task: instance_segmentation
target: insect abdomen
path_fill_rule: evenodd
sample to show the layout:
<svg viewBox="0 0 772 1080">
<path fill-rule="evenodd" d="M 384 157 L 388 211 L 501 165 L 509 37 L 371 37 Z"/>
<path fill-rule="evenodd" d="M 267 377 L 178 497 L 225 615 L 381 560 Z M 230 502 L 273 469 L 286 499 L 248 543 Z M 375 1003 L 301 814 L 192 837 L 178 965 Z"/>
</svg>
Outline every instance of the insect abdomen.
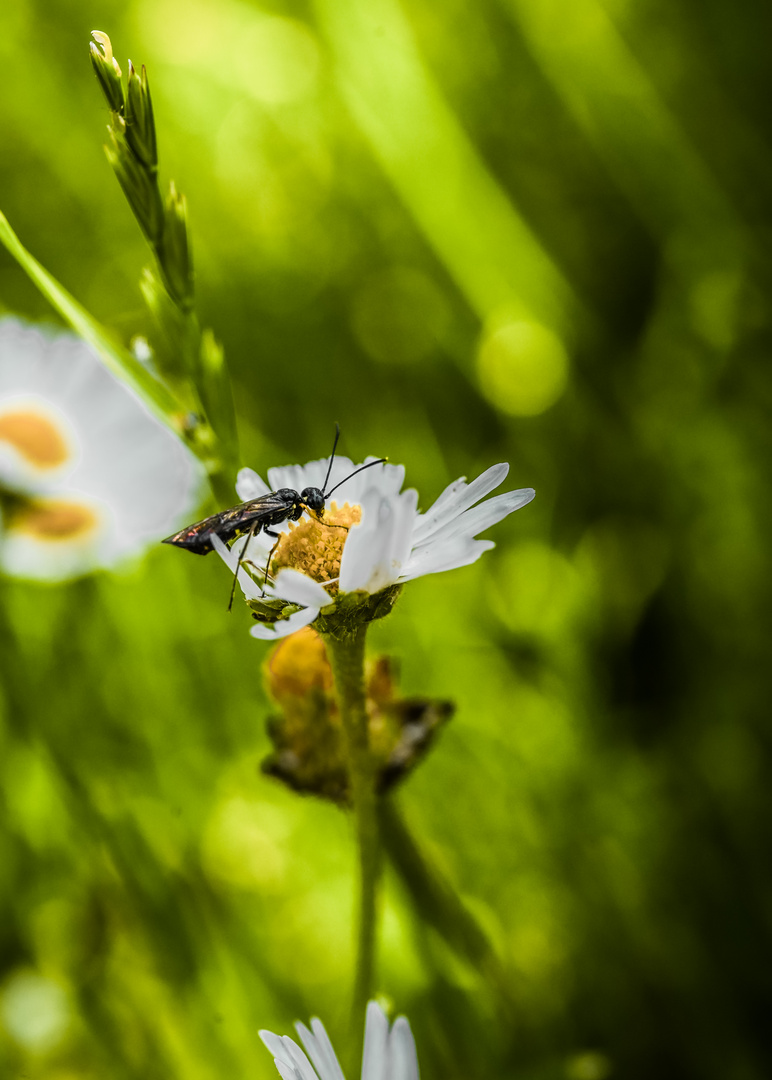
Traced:
<svg viewBox="0 0 772 1080">
<path fill-rule="evenodd" d="M 185 529 L 161 542 L 167 543 L 184 549 L 196 554 L 203 555 L 210 553 L 213 549 L 211 541 L 211 532 L 193 532 L 189 529 Z"/>
</svg>

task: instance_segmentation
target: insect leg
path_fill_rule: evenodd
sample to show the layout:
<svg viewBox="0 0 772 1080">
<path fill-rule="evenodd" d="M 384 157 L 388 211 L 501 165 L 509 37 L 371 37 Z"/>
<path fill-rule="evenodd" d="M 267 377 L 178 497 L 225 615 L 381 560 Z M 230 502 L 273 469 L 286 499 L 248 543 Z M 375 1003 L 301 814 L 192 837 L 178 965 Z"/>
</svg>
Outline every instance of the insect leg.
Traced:
<svg viewBox="0 0 772 1080">
<path fill-rule="evenodd" d="M 265 595 L 265 590 L 271 561 L 283 534 L 277 533 L 266 528 L 264 530 L 265 534 L 275 539 L 275 542 L 268 556 L 266 564 L 264 581 L 262 595 Z"/>
<path fill-rule="evenodd" d="M 349 531 L 351 526 L 333 523 L 325 520 L 321 516 L 316 519 L 325 527 L 344 529 L 345 531 Z"/>
<path fill-rule="evenodd" d="M 325 511 L 323 507 L 320 511 L 312 511 L 310 508 L 306 507 L 306 512 L 308 512 L 310 517 L 326 527 L 340 528 L 348 531 L 351 526 L 333 523 L 325 519 L 324 515 Z"/>
<path fill-rule="evenodd" d="M 228 607 L 228 611 L 231 611 L 238 577 L 239 570 L 244 562 L 249 543 L 253 536 L 260 531 L 260 523 L 257 519 L 251 527 L 247 535 L 247 539 L 241 554 L 237 560 L 236 567 L 234 574 Z"/>
</svg>

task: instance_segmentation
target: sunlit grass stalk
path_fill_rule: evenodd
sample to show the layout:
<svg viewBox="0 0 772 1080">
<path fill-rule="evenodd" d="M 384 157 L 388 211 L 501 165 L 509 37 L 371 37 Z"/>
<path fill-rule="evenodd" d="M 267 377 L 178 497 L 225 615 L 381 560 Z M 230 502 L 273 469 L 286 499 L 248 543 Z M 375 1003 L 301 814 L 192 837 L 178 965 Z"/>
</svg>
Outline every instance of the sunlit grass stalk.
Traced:
<svg viewBox="0 0 772 1080">
<path fill-rule="evenodd" d="M 222 480 L 222 472 L 232 473 L 239 464 L 233 402 L 223 353 L 210 331 L 202 330 L 195 309 L 194 277 L 185 198 L 171 181 L 164 199 L 158 181 L 158 151 L 156 129 L 147 73 L 144 64 L 138 71 L 129 60 L 126 88 L 107 33 L 93 31 L 95 42 L 90 44 L 91 62 L 110 110 L 106 154 L 131 209 L 155 257 L 155 268 L 146 268 L 139 285 L 159 332 L 155 359 L 160 373 L 172 382 L 187 405 L 202 445 L 197 450 L 205 462 L 218 498 L 231 498 L 230 490 Z"/>
<path fill-rule="evenodd" d="M 352 1045 L 361 1049 L 361 1025 L 366 1006 L 374 991 L 377 919 L 377 897 L 380 872 L 380 845 L 377 806 L 375 765 L 370 746 L 364 672 L 366 623 L 350 631 L 324 635 L 331 663 L 347 753 L 351 800 L 354 815 L 358 849 L 359 873 L 359 892 L 357 946 L 357 964 L 354 987 L 351 1020 Z"/>
<path fill-rule="evenodd" d="M 168 294 L 182 312 L 191 313 L 194 302 L 193 273 L 187 227 L 187 209 L 184 195 L 180 194 L 172 181 L 166 200 L 162 198 L 158 183 L 158 152 L 153 110 L 146 69 L 143 64 L 139 73 L 129 60 L 127 86 L 124 91 L 120 69 L 113 55 L 110 38 L 99 30 L 91 33 L 97 43 L 90 45 L 92 65 L 111 111 L 111 118 L 108 127 L 109 141 L 104 150 L 144 235 L 155 254 L 159 271 Z"/>
</svg>

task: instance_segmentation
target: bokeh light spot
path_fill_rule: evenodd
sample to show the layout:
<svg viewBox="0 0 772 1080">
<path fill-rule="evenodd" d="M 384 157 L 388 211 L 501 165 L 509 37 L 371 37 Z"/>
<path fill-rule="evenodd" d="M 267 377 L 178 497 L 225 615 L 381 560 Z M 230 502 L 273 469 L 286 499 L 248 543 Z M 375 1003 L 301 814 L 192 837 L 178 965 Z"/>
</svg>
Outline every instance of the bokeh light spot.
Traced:
<svg viewBox="0 0 772 1080">
<path fill-rule="evenodd" d="M 535 540 L 528 540 L 514 547 L 502 557 L 495 585 L 490 594 L 492 605 L 504 622 L 515 632 L 542 634 L 548 636 L 561 634 L 569 629 L 583 594 L 582 582 L 572 565 L 564 556 L 547 545 Z"/>
<path fill-rule="evenodd" d="M 563 343 L 550 329 L 536 322 L 525 320 L 514 320 L 498 326 L 484 334 L 478 350 L 477 367 L 481 388 L 486 397 L 499 409 L 514 416 L 535 416 L 545 411 L 557 401 L 565 389 L 568 376 L 568 357 Z"/>
<path fill-rule="evenodd" d="M 303 23 L 295 19 L 265 13 L 237 0 L 221 0 L 216 4 L 201 0 L 146 0 L 136 7 L 138 25 L 142 34 L 163 42 L 166 60 L 196 71 L 196 82 L 206 88 L 205 78 L 241 91 L 267 105 L 278 105 L 306 100 L 317 91 L 320 67 L 320 52 L 315 36 Z"/>
<path fill-rule="evenodd" d="M 736 335 L 738 298 L 742 282 L 738 274 L 728 271 L 707 274 L 700 278 L 692 288 L 689 298 L 689 305 L 692 324 L 705 341 L 719 349 L 728 349 L 732 344 Z"/>
<path fill-rule="evenodd" d="M 318 81 L 320 62 L 319 48 L 311 32 L 298 21 L 282 17 L 266 16 L 254 21 L 247 29 L 232 57 L 236 75 L 254 98 L 266 104 L 275 105 L 302 100 L 315 92 Z"/>
<path fill-rule="evenodd" d="M 566 1062 L 566 1080 L 604 1080 L 612 1074 L 613 1068 L 611 1061 L 606 1055 L 595 1051 L 584 1051 L 573 1056 Z"/>
<path fill-rule="evenodd" d="M 11 976 L 0 995 L 0 1016 L 7 1032 L 17 1043 L 32 1051 L 46 1052 L 60 1042 L 69 1024 L 70 1012 L 65 992 L 58 984 L 30 970 L 20 970 Z"/>
<path fill-rule="evenodd" d="M 219 805 L 207 826 L 203 840 L 203 862 L 208 873 L 214 878 L 247 890 L 281 888 L 288 868 L 282 846 L 288 831 L 285 819 L 269 805 L 259 801 L 233 796 Z"/>
</svg>

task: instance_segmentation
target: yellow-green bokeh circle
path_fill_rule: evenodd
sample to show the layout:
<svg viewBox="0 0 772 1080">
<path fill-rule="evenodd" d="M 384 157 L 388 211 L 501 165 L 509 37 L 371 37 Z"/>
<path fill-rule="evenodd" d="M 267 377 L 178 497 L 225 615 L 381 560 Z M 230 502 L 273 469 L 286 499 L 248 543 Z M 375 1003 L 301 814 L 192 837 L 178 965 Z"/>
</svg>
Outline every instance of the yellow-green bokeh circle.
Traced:
<svg viewBox="0 0 772 1080">
<path fill-rule="evenodd" d="M 554 332 L 534 321 L 514 320 L 498 326 L 483 335 L 478 349 L 477 368 L 481 388 L 486 397 L 499 409 L 514 416 L 535 416 L 545 411 L 557 401 L 566 387 L 568 376 L 568 358 L 564 345 Z"/>
</svg>

